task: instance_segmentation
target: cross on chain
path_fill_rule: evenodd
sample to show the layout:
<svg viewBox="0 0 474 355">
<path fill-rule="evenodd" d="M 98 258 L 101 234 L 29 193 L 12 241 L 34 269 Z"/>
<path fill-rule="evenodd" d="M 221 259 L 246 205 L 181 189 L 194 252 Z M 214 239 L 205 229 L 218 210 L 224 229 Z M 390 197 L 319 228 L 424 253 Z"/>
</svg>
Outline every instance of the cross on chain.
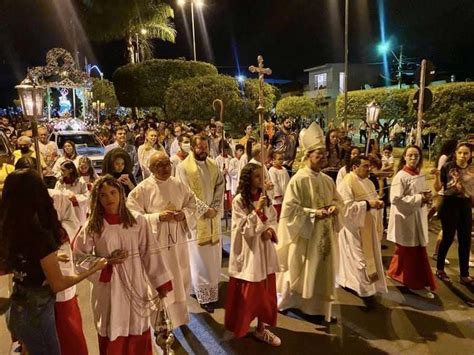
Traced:
<svg viewBox="0 0 474 355">
<path fill-rule="evenodd" d="M 269 68 L 264 68 L 263 59 L 263 58 L 260 54 L 257 58 L 258 63 L 257 67 L 253 66 L 253 65 L 249 67 L 249 71 L 253 73 L 258 73 L 259 85 L 259 106 L 256 110 L 263 110 L 264 108 L 263 102 L 264 98 L 264 76 L 267 75 L 271 75 L 273 71 Z"/>
</svg>

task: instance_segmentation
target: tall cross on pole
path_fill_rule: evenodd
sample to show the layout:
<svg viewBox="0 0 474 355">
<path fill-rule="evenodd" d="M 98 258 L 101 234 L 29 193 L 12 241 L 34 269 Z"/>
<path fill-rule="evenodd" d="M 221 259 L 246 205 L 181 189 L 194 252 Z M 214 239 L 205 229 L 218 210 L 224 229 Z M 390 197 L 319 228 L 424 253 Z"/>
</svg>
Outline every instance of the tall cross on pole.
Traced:
<svg viewBox="0 0 474 355">
<path fill-rule="evenodd" d="M 265 109 L 264 104 L 264 76 L 273 74 L 271 68 L 264 68 L 264 62 L 263 58 L 260 54 L 257 58 L 258 63 L 258 67 L 252 66 L 249 67 L 249 71 L 253 73 L 257 73 L 259 82 L 259 104 L 257 110 L 259 116 L 260 136 L 261 155 L 262 173 L 262 184 L 263 193 L 265 192 L 265 188 L 264 184 L 265 180 L 264 168 L 265 160 L 264 131 L 264 124 L 263 126 L 264 118 L 264 113 Z"/>
</svg>

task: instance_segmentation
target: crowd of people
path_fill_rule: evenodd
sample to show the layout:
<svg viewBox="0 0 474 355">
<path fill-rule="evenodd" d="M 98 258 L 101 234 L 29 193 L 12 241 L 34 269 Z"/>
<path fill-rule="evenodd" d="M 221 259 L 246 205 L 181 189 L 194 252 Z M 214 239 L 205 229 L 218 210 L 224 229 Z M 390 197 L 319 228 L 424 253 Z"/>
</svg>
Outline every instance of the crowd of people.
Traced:
<svg viewBox="0 0 474 355">
<path fill-rule="evenodd" d="M 0 273 L 14 275 L 8 324 L 13 339 L 18 341 L 32 354 L 88 354 L 74 285 L 86 278 L 92 283 L 91 300 L 101 354 L 151 354 L 153 337 L 157 343 L 166 344 L 167 330 L 161 327 L 164 313 L 174 329 L 189 323 L 188 296 L 193 296 L 205 312 L 213 313 L 218 302 L 223 243 L 222 218 L 231 215 L 231 237 L 224 327 L 238 338 L 247 335 L 253 320 L 258 319 L 253 337 L 272 346 L 279 346 L 283 341 L 268 328 L 277 326 L 277 312 L 294 309 L 329 322 L 334 320 L 332 308 L 336 298 L 335 287 L 341 287 L 359 296 L 369 308 L 375 303 L 375 294 L 387 292 L 386 275 L 410 289 L 416 295 L 429 299 L 435 298 L 436 276 L 444 282 L 452 282 L 444 270 L 447 253 L 457 233 L 461 284 L 474 286 L 469 270 L 474 192 L 473 141 L 453 142 L 431 174 L 435 176 L 433 197 L 423 169 L 423 153 L 420 147 L 410 145 L 405 148 L 398 164 L 394 161 L 392 145 L 386 144 L 381 151 L 376 141 L 370 141 L 367 155 L 338 129 L 331 129 L 325 134 L 316 122 L 296 133 L 291 119 L 284 119 L 279 126 L 266 121 L 263 147 L 254 135 L 254 126 L 248 125 L 241 140 L 224 137 L 222 122 L 212 120 L 206 127 L 160 122 L 151 116 L 143 120 L 106 119 L 97 133 L 106 147 L 101 176 L 96 175 L 89 158 L 78 155 L 74 142 L 65 141 L 61 155 L 55 142 L 48 141 L 48 125 L 39 128 L 40 157 L 35 156 L 29 129 L 18 131 L 2 118 L 2 126 L 16 146 L 14 166 L 4 163 L 0 167 L 2 190 L 0 206 Z M 435 274 L 431 268 L 427 252 L 428 238 L 428 217 L 438 213 L 442 226 Z M 382 240 L 384 236 L 396 247 L 387 273 L 382 262 Z M 36 171 L 37 159 L 43 170 L 43 180 Z M 296 164 L 298 148 L 303 160 Z"/>
</svg>

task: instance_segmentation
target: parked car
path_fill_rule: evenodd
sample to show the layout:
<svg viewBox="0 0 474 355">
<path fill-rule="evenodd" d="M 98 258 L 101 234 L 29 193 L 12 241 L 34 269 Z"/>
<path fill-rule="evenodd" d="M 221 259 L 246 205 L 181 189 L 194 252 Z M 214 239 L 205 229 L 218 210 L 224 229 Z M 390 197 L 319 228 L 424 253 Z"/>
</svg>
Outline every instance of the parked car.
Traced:
<svg viewBox="0 0 474 355">
<path fill-rule="evenodd" d="M 69 140 L 75 143 L 78 155 L 82 156 L 86 156 L 90 158 L 94 168 L 99 175 L 102 169 L 102 165 L 105 153 L 105 148 L 104 146 L 94 133 L 87 131 L 69 131 L 55 131 L 50 135 L 49 140 L 56 143 L 61 154 L 65 141 Z"/>
</svg>

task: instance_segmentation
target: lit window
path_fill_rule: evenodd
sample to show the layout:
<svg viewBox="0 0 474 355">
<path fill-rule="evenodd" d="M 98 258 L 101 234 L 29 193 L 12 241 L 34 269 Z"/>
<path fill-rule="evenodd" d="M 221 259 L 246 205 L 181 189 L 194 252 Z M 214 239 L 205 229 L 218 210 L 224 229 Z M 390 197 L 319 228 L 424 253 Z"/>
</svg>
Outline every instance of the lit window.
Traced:
<svg viewBox="0 0 474 355">
<path fill-rule="evenodd" d="M 326 88 L 327 86 L 327 73 L 322 73 L 320 74 L 315 74 L 315 89 L 319 89 Z"/>
<path fill-rule="evenodd" d="M 341 92 L 341 93 L 345 92 L 345 77 L 344 72 L 340 72 L 339 75 L 339 92 Z"/>
</svg>

